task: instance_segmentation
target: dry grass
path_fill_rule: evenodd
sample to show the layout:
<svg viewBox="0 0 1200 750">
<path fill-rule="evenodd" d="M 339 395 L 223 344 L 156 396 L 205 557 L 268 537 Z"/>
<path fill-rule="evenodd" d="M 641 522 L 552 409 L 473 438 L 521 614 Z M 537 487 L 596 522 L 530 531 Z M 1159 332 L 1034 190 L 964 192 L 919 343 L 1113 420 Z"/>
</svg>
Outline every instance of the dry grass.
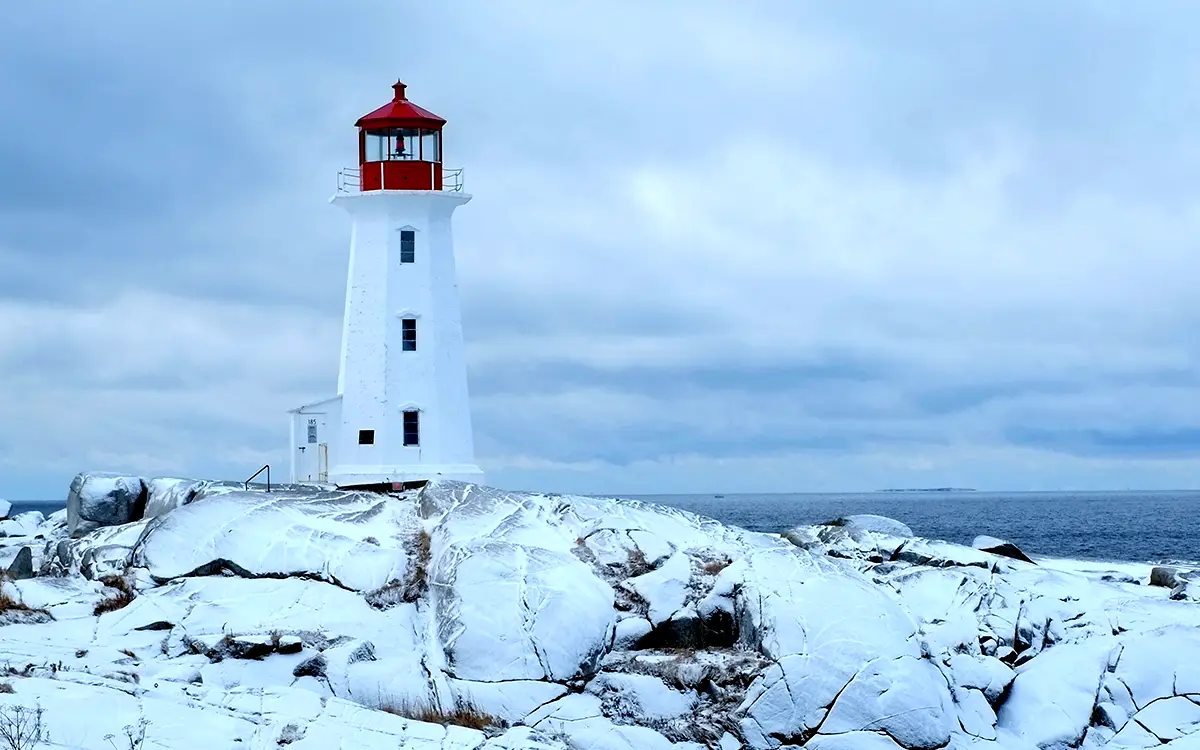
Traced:
<svg viewBox="0 0 1200 750">
<path fill-rule="evenodd" d="M 0 590 L 0 615 L 7 612 L 35 614 L 44 615 L 53 619 L 48 610 L 31 607 L 13 598 L 2 590 Z"/>
<path fill-rule="evenodd" d="M 733 562 L 727 558 L 719 558 L 721 559 L 709 560 L 699 567 L 704 573 L 712 575 L 717 575 Z"/>
<path fill-rule="evenodd" d="M 27 606 L 15 600 L 1 589 L 0 590 L 0 612 L 3 612 L 17 610 L 28 610 Z"/>
<path fill-rule="evenodd" d="M 459 726 L 479 730 L 505 727 L 504 721 L 483 711 L 472 704 L 457 704 L 451 711 L 436 708 L 428 704 L 406 700 L 404 701 L 386 701 L 380 706 L 380 710 L 412 720 L 435 724 Z"/>
<path fill-rule="evenodd" d="M 4 682 L 0 684 L 0 694 L 14 694 L 15 691 L 11 683 Z"/>
<path fill-rule="evenodd" d="M 123 608 L 132 602 L 137 596 L 136 592 L 125 577 L 114 575 L 101 577 L 100 582 L 105 586 L 116 590 L 116 593 L 103 599 L 95 605 L 93 613 L 96 617 L 105 613 L 115 611 Z"/>
<path fill-rule="evenodd" d="M 413 557 L 411 570 L 403 580 L 393 580 L 378 589 L 367 593 L 365 599 L 369 605 L 378 609 L 385 610 L 402 603 L 416 603 L 428 591 L 428 568 L 431 557 L 431 538 L 428 532 L 423 529 L 416 535 L 413 547 Z"/>
<path fill-rule="evenodd" d="M 649 562 L 641 549 L 635 547 L 628 553 L 627 564 L 628 571 L 627 573 L 628 577 L 636 577 L 652 571 L 653 567 Z"/>
</svg>

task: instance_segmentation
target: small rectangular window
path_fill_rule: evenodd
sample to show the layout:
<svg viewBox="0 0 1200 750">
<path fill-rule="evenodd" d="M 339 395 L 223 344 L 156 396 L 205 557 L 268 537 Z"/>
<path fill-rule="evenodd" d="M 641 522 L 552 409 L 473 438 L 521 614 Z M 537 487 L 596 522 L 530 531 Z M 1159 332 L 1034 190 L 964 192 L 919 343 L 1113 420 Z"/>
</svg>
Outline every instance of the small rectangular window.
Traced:
<svg viewBox="0 0 1200 750">
<path fill-rule="evenodd" d="M 419 446 L 419 412 L 414 410 L 403 411 L 403 446 Z"/>
<path fill-rule="evenodd" d="M 374 430 L 367 429 L 365 430 L 359 430 L 358 441 L 360 445 L 374 445 Z"/>
<path fill-rule="evenodd" d="M 415 263 L 415 232 L 411 230 L 402 230 L 400 242 L 400 263 Z"/>
<path fill-rule="evenodd" d="M 402 351 L 416 351 L 416 334 L 416 319 L 406 318 L 402 320 Z"/>
</svg>

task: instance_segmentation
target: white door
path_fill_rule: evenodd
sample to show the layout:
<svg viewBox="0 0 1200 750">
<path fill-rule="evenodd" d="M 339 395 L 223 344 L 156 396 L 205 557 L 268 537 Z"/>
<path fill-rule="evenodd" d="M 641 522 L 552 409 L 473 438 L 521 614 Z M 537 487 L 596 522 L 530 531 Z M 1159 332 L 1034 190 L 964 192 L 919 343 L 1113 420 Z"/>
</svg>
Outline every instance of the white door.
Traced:
<svg viewBox="0 0 1200 750">
<path fill-rule="evenodd" d="M 313 482 L 324 481 L 323 475 L 327 474 L 327 452 L 325 444 L 326 414 L 305 414 L 303 424 L 305 428 L 302 436 L 302 440 L 298 450 L 297 464 L 299 468 L 298 475 L 301 481 Z"/>
</svg>

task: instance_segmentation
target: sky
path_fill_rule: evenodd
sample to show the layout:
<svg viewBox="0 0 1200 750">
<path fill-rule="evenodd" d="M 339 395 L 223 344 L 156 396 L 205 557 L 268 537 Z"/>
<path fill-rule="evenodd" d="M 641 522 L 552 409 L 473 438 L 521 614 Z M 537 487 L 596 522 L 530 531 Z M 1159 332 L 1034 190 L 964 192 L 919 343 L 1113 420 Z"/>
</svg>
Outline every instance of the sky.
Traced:
<svg viewBox="0 0 1200 750">
<path fill-rule="evenodd" d="M 472 202 L 455 213 L 455 237 L 477 453 L 490 484 L 516 489 L 615 494 L 846 491 L 938 485 L 1010 490 L 1200 488 L 1200 135 L 1200 52 L 1194 43 L 1200 7 L 1182 0 L 1141 3 L 922 0 L 918 2 L 466 0 L 450 3 L 191 0 L 163 3 L 45 0 L 0 8 L 0 498 L 59 500 L 80 470 L 243 480 L 264 463 L 287 466 L 287 409 L 334 394 L 349 240 L 349 218 L 328 203 L 338 169 L 356 160 L 355 119 L 388 101 L 399 77 L 412 100 L 446 118 L 445 163 L 462 168 Z"/>
</svg>

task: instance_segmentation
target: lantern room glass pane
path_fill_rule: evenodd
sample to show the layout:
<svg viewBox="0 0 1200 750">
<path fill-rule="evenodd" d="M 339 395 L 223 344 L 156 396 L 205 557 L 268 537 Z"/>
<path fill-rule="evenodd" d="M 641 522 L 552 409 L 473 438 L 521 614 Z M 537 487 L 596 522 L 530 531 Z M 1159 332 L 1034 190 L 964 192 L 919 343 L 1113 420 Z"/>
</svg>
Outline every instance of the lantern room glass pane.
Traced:
<svg viewBox="0 0 1200 750">
<path fill-rule="evenodd" d="M 389 133 L 385 130 L 367 131 L 365 140 L 366 148 L 365 153 L 366 161 L 381 161 L 386 160 L 388 151 Z"/>
<path fill-rule="evenodd" d="M 423 130 L 421 136 L 421 157 L 423 161 L 430 162 L 441 162 L 440 143 L 440 132 L 433 130 Z"/>
<path fill-rule="evenodd" d="M 396 128 L 390 130 L 390 143 L 389 160 L 418 160 L 420 156 L 420 130 L 415 128 Z"/>
</svg>

